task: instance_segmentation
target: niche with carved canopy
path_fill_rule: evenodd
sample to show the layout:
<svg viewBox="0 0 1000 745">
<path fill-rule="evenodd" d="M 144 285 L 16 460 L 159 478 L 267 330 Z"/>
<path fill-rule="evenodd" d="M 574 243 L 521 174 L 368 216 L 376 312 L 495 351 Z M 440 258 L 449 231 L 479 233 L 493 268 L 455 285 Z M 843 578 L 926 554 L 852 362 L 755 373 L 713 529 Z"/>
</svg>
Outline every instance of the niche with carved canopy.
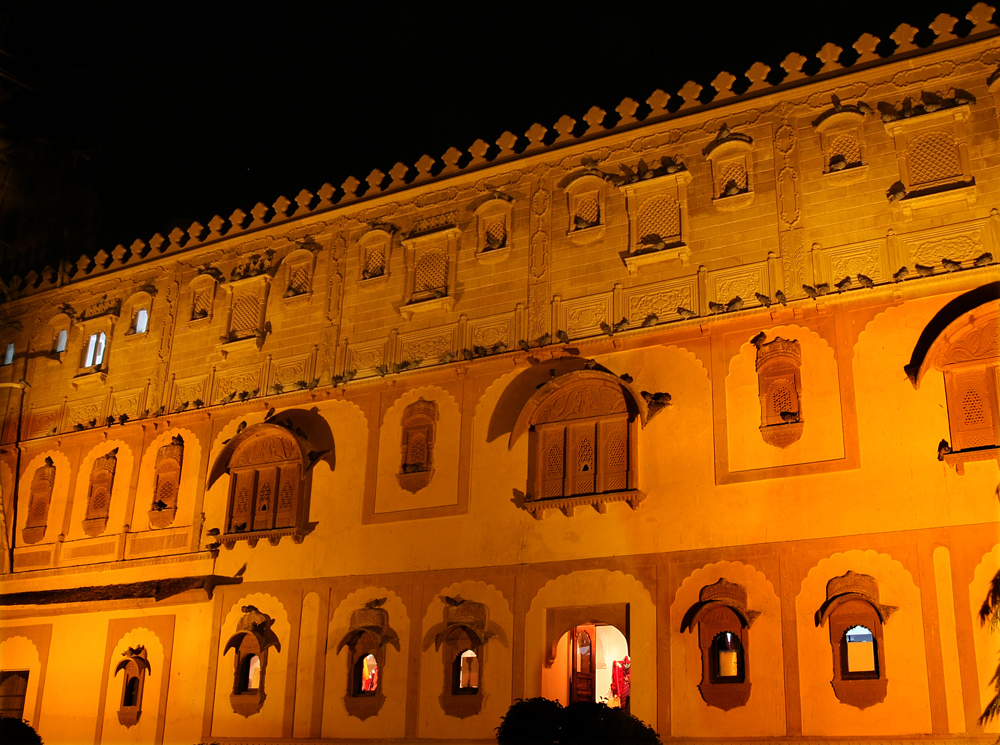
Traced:
<svg viewBox="0 0 1000 745">
<path fill-rule="evenodd" d="M 123 659 L 117 665 L 115 669 L 115 677 L 123 671 L 122 690 L 120 704 L 117 714 L 119 722 L 126 727 L 134 726 L 138 722 L 141 712 L 143 689 L 146 676 L 150 671 L 146 650 L 142 644 L 136 647 L 129 647 L 123 654 Z"/>
<path fill-rule="evenodd" d="M 436 402 L 420 399 L 406 407 L 402 417 L 401 458 L 401 467 L 396 479 L 402 489 L 414 494 L 428 485 L 433 477 L 433 457 L 438 411 Z"/>
<path fill-rule="evenodd" d="M 638 430 L 640 422 L 645 425 L 648 415 L 646 402 L 627 382 L 608 373 L 595 370 L 578 370 L 554 378 L 534 393 L 525 404 L 511 432 L 509 449 L 526 430 L 529 436 L 528 490 L 523 507 L 537 518 L 541 518 L 544 510 L 556 508 L 571 516 L 576 506 L 591 505 L 599 512 L 605 512 L 607 503 L 623 501 L 635 509 L 646 496 L 638 489 Z"/>
<path fill-rule="evenodd" d="M 349 630 L 337 645 L 335 653 L 339 654 L 342 649 L 347 648 L 349 653 L 347 669 L 348 681 L 344 702 L 349 714 L 363 720 L 378 713 L 385 700 L 383 684 L 387 645 L 393 645 L 399 653 L 401 649 L 398 634 L 389 626 L 389 612 L 382 607 L 386 598 L 372 599 L 363 607 L 352 612 Z"/>
<path fill-rule="evenodd" d="M 770 342 L 757 344 L 756 366 L 758 378 L 761 418 L 760 431 L 762 437 L 767 444 L 780 448 L 786 448 L 801 438 L 804 426 L 802 407 L 802 390 L 801 371 L 802 353 L 798 341 L 777 337 Z"/>
<path fill-rule="evenodd" d="M 715 139 L 704 148 L 703 153 L 711 163 L 713 182 L 713 205 L 717 211 L 730 212 L 745 208 L 753 202 L 755 194 L 753 171 L 753 140 L 749 135 L 731 131 L 725 123 L 720 128 Z"/>
<path fill-rule="evenodd" d="M 91 471 L 88 489 L 86 512 L 82 524 L 85 533 L 89 536 L 96 536 L 102 534 L 107 527 L 117 462 L 118 447 L 104 455 L 95 459 Z"/>
<path fill-rule="evenodd" d="M 181 436 L 177 435 L 172 438 L 171 442 L 161 447 L 157 452 L 154 470 L 153 500 L 148 515 L 151 527 L 162 528 L 169 526 L 173 522 L 177 508 L 177 501 L 183 457 L 184 442 Z"/>
<path fill-rule="evenodd" d="M 485 699 L 484 676 L 486 665 L 486 644 L 499 633 L 499 628 L 489 620 L 489 608 L 484 604 L 456 597 L 443 596 L 443 623 L 437 627 L 441 629 L 434 637 L 435 649 L 441 651 L 444 674 L 443 679 L 443 689 L 439 699 L 443 711 L 449 716 L 464 718 L 477 714 L 481 711 Z"/>
<path fill-rule="evenodd" d="M 744 586 L 721 579 L 715 583 L 702 588 L 697 602 L 685 614 L 681 627 L 681 632 L 698 630 L 698 638 L 702 664 L 702 677 L 699 690 L 704 701 L 710 706 L 728 710 L 745 705 L 749 699 L 751 688 L 749 658 L 749 628 L 760 613 L 748 608 L 748 593 Z"/>
<path fill-rule="evenodd" d="M 817 628 L 828 623 L 833 661 L 833 678 L 831 683 L 837 697 L 843 703 L 862 709 L 884 701 L 887 691 L 883 627 L 896 608 L 880 602 L 878 581 L 868 575 L 849 571 L 844 575 L 831 579 L 827 585 L 827 599 L 814 616 Z"/>
<path fill-rule="evenodd" d="M 234 649 L 234 682 L 230 698 L 233 711 L 247 718 L 260 711 L 266 698 L 265 687 L 269 652 L 272 647 L 280 654 L 281 650 L 280 641 L 272 629 L 274 621 L 270 616 L 260 611 L 253 605 L 242 606 L 243 615 L 237 623 L 237 630 L 226 643 L 223 654 L 228 654 L 230 649 Z"/>
<path fill-rule="evenodd" d="M 56 469 L 54 463 L 50 457 L 46 457 L 42 466 L 37 469 L 32 479 L 28 504 L 28 513 L 22 533 L 22 539 L 25 544 L 33 544 L 39 542 L 44 537 L 47 527 L 47 518 L 50 506 L 55 481 Z"/>
</svg>

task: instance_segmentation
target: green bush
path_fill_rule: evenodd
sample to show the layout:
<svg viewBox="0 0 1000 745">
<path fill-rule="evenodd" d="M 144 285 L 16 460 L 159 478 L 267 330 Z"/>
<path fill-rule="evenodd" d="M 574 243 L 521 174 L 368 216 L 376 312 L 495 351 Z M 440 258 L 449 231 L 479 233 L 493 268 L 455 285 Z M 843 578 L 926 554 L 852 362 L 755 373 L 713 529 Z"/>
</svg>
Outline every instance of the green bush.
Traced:
<svg viewBox="0 0 1000 745">
<path fill-rule="evenodd" d="M 515 701 L 496 729 L 496 738 L 498 745 L 658 745 L 661 741 L 655 730 L 621 708 L 612 708 L 603 703 L 576 703 L 564 708 L 557 702 L 541 698 Z"/>
</svg>

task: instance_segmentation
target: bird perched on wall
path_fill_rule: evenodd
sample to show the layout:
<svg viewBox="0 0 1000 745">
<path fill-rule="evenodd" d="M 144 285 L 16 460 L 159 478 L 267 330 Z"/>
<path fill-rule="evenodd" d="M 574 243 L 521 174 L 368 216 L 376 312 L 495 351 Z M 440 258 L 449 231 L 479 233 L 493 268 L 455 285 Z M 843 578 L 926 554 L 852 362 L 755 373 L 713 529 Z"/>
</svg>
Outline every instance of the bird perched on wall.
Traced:
<svg viewBox="0 0 1000 745">
<path fill-rule="evenodd" d="M 807 296 L 815 300 L 818 296 L 818 293 L 815 287 L 803 283 L 802 287 Z"/>
<path fill-rule="evenodd" d="M 955 105 L 964 105 L 976 102 L 976 99 L 972 94 L 965 90 L 956 88 L 953 92 L 953 100 Z"/>
<path fill-rule="evenodd" d="M 907 192 L 906 188 L 901 184 L 897 182 L 897 183 L 887 194 L 888 201 L 891 203 L 902 200 L 906 196 Z"/>
<path fill-rule="evenodd" d="M 928 277 L 933 275 L 934 273 L 933 267 L 919 264 L 915 264 L 915 269 L 918 275 L 922 277 Z"/>
<path fill-rule="evenodd" d="M 787 306 L 787 299 L 785 295 L 780 289 L 775 292 L 775 299 L 783 306 Z"/>
<path fill-rule="evenodd" d="M 567 332 L 561 329 L 556 331 L 556 338 L 559 343 L 563 344 L 567 344 L 570 342 L 570 338 Z"/>
<path fill-rule="evenodd" d="M 387 600 L 387 598 L 378 598 L 369 601 L 365 604 L 365 608 L 370 609 L 374 609 L 379 608 L 383 606 Z"/>
<path fill-rule="evenodd" d="M 755 291 L 754 295 L 757 300 L 763 307 L 768 308 L 772 305 L 771 297 Z"/>
<path fill-rule="evenodd" d="M 831 94 L 831 102 L 833 110 L 837 112 L 841 111 L 843 107 L 841 100 L 836 94 Z"/>
<path fill-rule="evenodd" d="M 538 346 L 546 346 L 550 344 L 552 340 L 552 336 L 551 333 L 547 332 L 538 337 L 537 342 Z"/>
<path fill-rule="evenodd" d="M 645 328 L 653 326 L 657 324 L 659 320 L 657 313 L 650 313 L 645 317 L 641 323 L 641 327 Z"/>
<path fill-rule="evenodd" d="M 210 536 L 214 537 L 220 535 L 220 530 L 217 528 L 213 528 L 207 531 L 207 535 Z"/>
<path fill-rule="evenodd" d="M 726 309 L 725 305 L 711 301 L 710 300 L 709 304 L 709 310 L 714 314 L 723 313 Z"/>
<path fill-rule="evenodd" d="M 952 260 L 947 258 L 942 258 L 942 267 L 948 272 L 952 272 L 957 271 L 961 269 L 961 262 Z"/>
<path fill-rule="evenodd" d="M 858 273 L 857 277 L 859 285 L 863 288 L 874 288 L 874 281 L 869 277 L 863 274 Z"/>
<path fill-rule="evenodd" d="M 627 317 L 624 317 L 612 326 L 613 330 L 615 333 L 623 331 L 628 327 L 629 321 Z"/>
<path fill-rule="evenodd" d="M 441 596 L 443 602 L 452 607 L 457 607 L 463 604 L 465 600 L 459 597 L 453 597 L 444 595 L 446 596 Z"/>
<path fill-rule="evenodd" d="M 720 196 L 723 197 L 730 197 L 739 194 L 741 190 L 739 185 L 735 179 L 731 180 L 727 183 Z"/>
<path fill-rule="evenodd" d="M 164 510 L 169 505 L 161 499 L 158 499 L 152 503 L 152 509 L 156 511 L 160 511 Z"/>
<path fill-rule="evenodd" d="M 834 284 L 838 292 L 842 293 L 847 290 L 851 288 L 853 283 L 850 274 Z"/>
<path fill-rule="evenodd" d="M 647 413 L 651 416 L 670 404 L 672 398 L 670 394 L 665 392 L 661 392 L 651 393 L 647 391 L 642 391 L 641 394 L 647 405 Z"/>
<path fill-rule="evenodd" d="M 507 348 L 507 343 L 501 340 L 493 344 L 490 348 L 490 354 L 498 354 L 503 353 Z"/>
<path fill-rule="evenodd" d="M 246 530 L 247 524 L 246 522 L 241 522 L 243 523 L 233 524 L 233 530 L 236 532 L 242 532 Z"/>
<path fill-rule="evenodd" d="M 950 445 L 946 439 L 942 439 L 939 443 L 938 448 L 937 458 L 940 462 L 944 460 L 944 456 L 951 453 L 952 449 Z"/>
<path fill-rule="evenodd" d="M 762 331 L 750 339 L 750 343 L 759 350 L 766 340 L 766 333 Z"/>
<path fill-rule="evenodd" d="M 519 347 L 522 351 L 526 352 L 530 351 L 530 344 L 526 340 L 522 339 L 518 343 Z"/>
<path fill-rule="evenodd" d="M 205 544 L 205 549 L 211 551 L 218 551 L 222 544 L 217 541 Z"/>
<path fill-rule="evenodd" d="M 743 299 L 739 296 L 734 296 L 726 305 L 725 311 L 730 312 L 739 310 L 743 307 L 744 303 Z"/>
<path fill-rule="evenodd" d="M 475 356 L 472 350 L 466 348 L 461 350 L 461 355 L 463 360 L 467 361 L 471 361 Z"/>
<path fill-rule="evenodd" d="M 237 434 L 241 433 L 247 426 L 247 422 L 245 421 L 241 421 L 237 428 Z"/>
<path fill-rule="evenodd" d="M 454 352 L 446 352 L 439 357 L 439 362 L 442 364 L 447 364 L 455 360 L 456 356 Z"/>
<path fill-rule="evenodd" d="M 831 172 L 837 172 L 846 169 L 847 165 L 847 158 L 842 154 L 837 154 L 830 159 L 828 169 Z"/>
<path fill-rule="evenodd" d="M 624 373 L 618 377 L 622 380 L 627 384 L 631 384 L 635 381 L 629 373 Z"/>
<path fill-rule="evenodd" d="M 892 104 L 885 102 L 878 102 L 876 105 L 883 121 L 888 122 L 895 121 L 901 117 Z"/>
<path fill-rule="evenodd" d="M 486 348 L 481 345 L 474 344 L 472 350 L 475 357 L 483 357 L 487 356 L 488 352 Z"/>
<path fill-rule="evenodd" d="M 578 214 L 574 216 L 574 230 L 583 230 L 595 226 L 599 224 L 599 218 L 594 220 L 589 220 Z"/>
<path fill-rule="evenodd" d="M 677 314 L 684 319 L 688 319 L 696 317 L 699 315 L 695 312 L 682 306 L 678 306 L 676 309 Z"/>
<path fill-rule="evenodd" d="M 799 412 L 793 412 L 783 411 L 779 413 L 781 418 L 784 423 L 792 423 L 800 421 L 800 416 Z"/>
<path fill-rule="evenodd" d="M 816 285 L 817 294 L 821 296 L 829 294 L 831 289 L 829 283 L 824 282 Z"/>
<path fill-rule="evenodd" d="M 869 115 L 875 114 L 875 111 L 868 104 L 863 101 L 859 100 L 857 103 L 857 108 L 862 114 Z"/>
<path fill-rule="evenodd" d="M 608 336 L 611 337 L 614 335 L 614 330 L 610 325 L 603 321 L 602 320 L 599 324 L 601 331 Z"/>
<path fill-rule="evenodd" d="M 728 124 L 724 122 L 720 127 L 717 134 L 717 139 L 722 140 L 728 138 L 730 135 L 730 129 L 728 128 Z"/>
<path fill-rule="evenodd" d="M 904 280 L 908 275 L 908 270 L 906 266 L 902 266 L 897 272 L 895 272 L 892 276 L 893 281 L 897 283 Z"/>
<path fill-rule="evenodd" d="M 979 267 L 986 266 L 993 263 L 993 256 L 991 252 L 986 252 L 974 259 L 973 264 L 975 267 Z"/>
<path fill-rule="evenodd" d="M 930 91 L 922 91 L 920 95 L 925 112 L 930 113 L 940 110 L 944 105 L 944 100 L 940 95 Z"/>
<path fill-rule="evenodd" d="M 595 369 L 597 365 L 596 361 L 592 359 L 588 359 L 584 361 L 584 368 L 590 370 Z"/>
</svg>

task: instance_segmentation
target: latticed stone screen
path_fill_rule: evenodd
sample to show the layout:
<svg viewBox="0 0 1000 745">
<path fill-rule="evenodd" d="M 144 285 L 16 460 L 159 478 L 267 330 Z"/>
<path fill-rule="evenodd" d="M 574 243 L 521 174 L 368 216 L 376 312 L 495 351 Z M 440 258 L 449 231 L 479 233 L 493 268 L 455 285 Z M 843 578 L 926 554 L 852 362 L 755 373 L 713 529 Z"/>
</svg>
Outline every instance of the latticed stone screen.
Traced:
<svg viewBox="0 0 1000 745">
<path fill-rule="evenodd" d="M 861 162 L 861 156 L 860 143 L 856 133 L 852 132 L 846 132 L 834 136 L 830 139 L 829 154 L 831 160 L 841 158 L 849 164 L 853 164 Z"/>
<path fill-rule="evenodd" d="M 364 272 L 368 278 L 383 276 L 385 269 L 385 248 L 381 245 L 377 245 L 368 248 L 366 252 Z"/>
<path fill-rule="evenodd" d="M 680 241 L 680 212 L 677 200 L 668 195 L 658 195 L 645 200 L 639 210 L 637 221 L 637 234 L 640 239 L 653 235 L 658 236 L 667 243 Z"/>
<path fill-rule="evenodd" d="M 485 219 L 484 224 L 484 231 L 488 248 L 500 248 L 505 246 L 507 237 L 506 218 L 502 215 Z"/>
<path fill-rule="evenodd" d="M 985 366 L 978 369 L 974 368 L 960 373 L 952 373 L 946 380 L 946 387 L 954 450 L 963 450 L 980 447 L 990 447 L 998 444 L 996 435 L 995 420 L 997 405 L 988 380 L 994 371 L 991 367 Z"/>
<path fill-rule="evenodd" d="M 952 136 L 945 132 L 937 131 L 916 138 L 910 145 L 908 155 L 910 178 L 910 186 L 929 185 L 937 182 L 961 177 L 961 173 L 957 144 Z"/>
<path fill-rule="evenodd" d="M 600 221 L 600 204 L 597 194 L 584 194 L 576 198 L 574 216 L 592 225 L 597 225 Z"/>
<path fill-rule="evenodd" d="M 795 395 L 789 382 L 785 380 L 780 380 L 773 383 L 771 389 L 771 398 L 772 410 L 774 414 L 779 415 L 783 412 L 797 412 L 797 406 Z"/>
<path fill-rule="evenodd" d="M 748 187 L 748 179 L 745 162 L 743 158 L 739 158 L 723 162 L 720 166 L 720 177 L 718 183 L 720 194 L 724 192 L 729 187 L 731 183 L 735 183 L 736 187 L 741 191 L 745 191 Z"/>
<path fill-rule="evenodd" d="M 309 287 L 309 267 L 305 264 L 300 264 L 292 267 L 289 282 L 289 288 L 295 295 L 307 293 Z"/>
<path fill-rule="evenodd" d="M 627 415 L 615 415 L 610 417 L 584 422 L 545 427 L 538 432 L 537 468 L 541 484 L 539 498 L 552 498 L 587 495 L 630 489 L 629 474 L 629 436 Z"/>
<path fill-rule="evenodd" d="M 195 292 L 192 307 L 192 318 L 195 319 L 205 317 L 210 314 L 211 310 L 212 296 L 212 288 L 203 288 Z"/>
<path fill-rule="evenodd" d="M 447 283 L 448 263 L 447 257 L 443 252 L 437 251 L 425 252 L 417 262 L 415 270 L 414 294 L 446 290 Z"/>
<path fill-rule="evenodd" d="M 232 333 L 239 337 L 243 337 L 251 335 L 259 329 L 261 300 L 256 293 L 246 292 L 236 297 L 234 302 L 231 329 Z"/>
</svg>

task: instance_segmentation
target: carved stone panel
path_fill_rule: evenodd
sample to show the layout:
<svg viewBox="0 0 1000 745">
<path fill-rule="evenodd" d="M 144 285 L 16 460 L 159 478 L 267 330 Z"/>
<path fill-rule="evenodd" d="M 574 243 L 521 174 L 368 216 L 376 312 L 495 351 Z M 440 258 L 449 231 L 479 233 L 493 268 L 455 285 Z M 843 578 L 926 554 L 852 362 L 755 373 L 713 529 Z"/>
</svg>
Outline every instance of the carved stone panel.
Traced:
<svg viewBox="0 0 1000 745">
<path fill-rule="evenodd" d="M 753 264 L 747 264 L 729 269 L 712 272 L 709 276 L 709 299 L 721 304 L 726 304 L 738 297 L 742 299 L 744 307 L 759 305 L 754 294 L 771 295 L 766 261 Z"/>
<path fill-rule="evenodd" d="M 591 336 L 601 333 L 600 323 L 614 323 L 617 319 L 613 319 L 613 297 L 611 292 L 564 301 L 560 304 L 564 320 L 562 324 L 570 336 L 576 338 Z"/>
<path fill-rule="evenodd" d="M 92 467 L 88 491 L 86 513 L 83 522 L 84 532 L 89 536 L 96 536 L 102 534 L 106 528 L 110 509 L 117 458 L 118 447 L 103 456 L 95 459 Z"/>
<path fill-rule="evenodd" d="M 174 437 L 170 443 L 161 447 L 157 453 L 154 471 L 153 501 L 148 514 L 151 528 L 164 528 L 172 523 L 176 513 L 184 446 L 183 438 L 179 435 Z"/>
<path fill-rule="evenodd" d="M 625 291 L 625 301 L 626 315 L 633 325 L 640 323 L 651 314 L 655 314 L 661 322 L 675 318 L 678 306 L 693 309 L 698 307 L 697 282 L 696 277 L 689 277 L 630 288 Z"/>
<path fill-rule="evenodd" d="M 29 498 L 27 519 L 22 534 L 23 543 L 32 544 L 42 540 L 47 528 L 47 521 L 55 478 L 56 468 L 51 458 L 46 457 L 43 465 L 37 469 L 32 479 Z"/>
</svg>

